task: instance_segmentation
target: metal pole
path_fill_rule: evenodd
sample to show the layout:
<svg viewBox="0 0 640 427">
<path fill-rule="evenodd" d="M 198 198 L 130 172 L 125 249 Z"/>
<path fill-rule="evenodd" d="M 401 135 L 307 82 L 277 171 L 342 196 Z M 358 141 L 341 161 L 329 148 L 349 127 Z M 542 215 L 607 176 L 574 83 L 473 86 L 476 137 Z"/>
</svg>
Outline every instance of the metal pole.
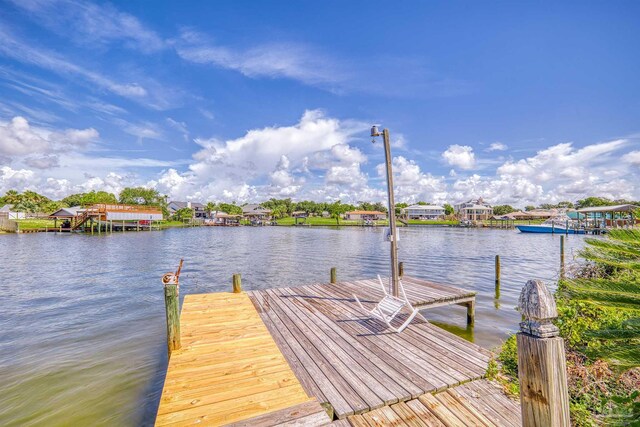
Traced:
<svg viewBox="0 0 640 427">
<path fill-rule="evenodd" d="M 397 234 L 395 212 L 395 207 L 393 187 L 392 164 L 392 159 L 390 149 L 390 139 L 388 129 L 383 129 L 383 137 L 385 152 L 387 178 L 388 194 L 388 203 L 391 249 L 391 265 L 392 281 L 391 292 L 393 296 L 398 297 L 399 295 L 399 289 L 397 244 Z"/>
</svg>

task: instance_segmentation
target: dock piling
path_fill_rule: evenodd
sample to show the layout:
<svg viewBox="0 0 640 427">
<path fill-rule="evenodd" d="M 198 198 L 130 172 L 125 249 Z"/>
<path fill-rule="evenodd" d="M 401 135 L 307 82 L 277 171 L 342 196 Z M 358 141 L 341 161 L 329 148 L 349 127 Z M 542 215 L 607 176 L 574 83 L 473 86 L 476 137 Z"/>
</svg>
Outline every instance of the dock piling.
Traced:
<svg viewBox="0 0 640 427">
<path fill-rule="evenodd" d="M 469 301 L 466 306 L 467 308 L 467 325 L 470 326 L 474 326 L 475 320 L 475 299 Z"/>
<path fill-rule="evenodd" d="M 179 277 L 183 263 L 181 258 L 177 271 L 174 273 L 166 273 L 162 278 L 162 282 L 164 286 L 165 306 L 166 310 L 167 332 L 167 343 L 169 356 L 173 350 L 181 349 L 180 325 L 179 302 Z"/>
<path fill-rule="evenodd" d="M 497 297 L 499 297 L 500 289 L 500 279 L 501 271 L 500 256 L 496 254 L 495 259 L 495 285 L 496 293 Z"/>
<path fill-rule="evenodd" d="M 330 283 L 333 284 L 337 283 L 337 271 L 336 267 L 332 267 L 330 270 Z"/>
<path fill-rule="evenodd" d="M 233 294 L 234 293 L 241 293 L 242 291 L 241 278 L 241 274 L 233 274 L 232 279 Z"/>
<path fill-rule="evenodd" d="M 404 275 L 404 262 L 399 262 L 399 277 L 403 277 Z"/>
<path fill-rule="evenodd" d="M 565 236 L 560 236 L 560 278 L 564 280 L 565 274 Z"/>
<path fill-rule="evenodd" d="M 547 426 L 552 427 L 566 427 L 570 426 L 569 415 L 569 403 L 566 370 L 566 361 L 563 338 L 559 337 L 559 330 L 551 321 L 558 316 L 554 298 L 541 280 L 529 280 L 521 292 L 518 306 L 524 318 L 517 336 L 518 370 L 523 427 Z"/>
</svg>

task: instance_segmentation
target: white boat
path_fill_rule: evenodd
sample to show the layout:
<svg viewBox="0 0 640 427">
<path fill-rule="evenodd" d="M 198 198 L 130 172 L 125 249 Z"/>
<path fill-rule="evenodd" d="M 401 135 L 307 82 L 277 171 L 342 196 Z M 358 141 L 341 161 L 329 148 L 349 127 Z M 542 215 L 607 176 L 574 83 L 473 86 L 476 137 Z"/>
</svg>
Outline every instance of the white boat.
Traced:
<svg viewBox="0 0 640 427">
<path fill-rule="evenodd" d="M 573 220 L 566 215 L 562 215 L 560 216 L 552 217 L 541 224 L 527 225 L 518 225 L 514 226 L 521 232 L 526 233 L 551 233 L 574 234 L 585 234 L 585 230 L 574 225 Z"/>
</svg>

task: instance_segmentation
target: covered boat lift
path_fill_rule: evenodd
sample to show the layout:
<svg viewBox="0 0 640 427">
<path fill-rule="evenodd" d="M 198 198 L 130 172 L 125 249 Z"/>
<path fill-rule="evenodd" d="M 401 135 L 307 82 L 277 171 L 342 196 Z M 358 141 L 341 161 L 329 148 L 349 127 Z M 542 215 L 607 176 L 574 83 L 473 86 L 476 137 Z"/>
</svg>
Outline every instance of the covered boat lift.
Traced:
<svg viewBox="0 0 640 427">
<path fill-rule="evenodd" d="M 589 207 L 576 210 L 580 214 L 585 216 L 581 221 L 585 221 L 586 228 L 624 228 L 633 227 L 638 222 L 638 218 L 634 214 L 640 207 L 632 204 L 623 204 L 621 205 L 607 206 Z"/>
</svg>

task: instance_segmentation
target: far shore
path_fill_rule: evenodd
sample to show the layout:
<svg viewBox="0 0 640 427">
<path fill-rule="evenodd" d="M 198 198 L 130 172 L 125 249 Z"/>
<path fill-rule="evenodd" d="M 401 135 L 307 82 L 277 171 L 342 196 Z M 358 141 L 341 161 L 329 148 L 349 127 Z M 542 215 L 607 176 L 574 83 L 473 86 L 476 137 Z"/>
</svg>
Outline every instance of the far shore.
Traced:
<svg viewBox="0 0 640 427">
<path fill-rule="evenodd" d="M 284 217 L 269 222 L 265 222 L 264 226 L 305 227 L 361 227 L 365 226 L 378 227 L 384 227 L 388 226 L 388 220 L 371 221 L 366 223 L 361 220 L 349 220 L 341 219 L 337 222 L 335 218 L 317 217 L 297 218 L 289 217 Z M 21 220 L 16 220 L 19 232 L 25 232 L 52 231 L 57 228 L 53 220 L 45 219 L 25 219 Z M 456 220 L 402 220 L 398 219 L 397 227 L 418 226 L 455 227 L 461 227 L 460 222 Z M 191 223 L 187 221 L 180 221 L 170 220 L 156 223 L 153 224 L 153 229 L 186 228 L 197 226 L 202 226 L 205 224 L 199 223 Z M 539 223 L 542 221 L 534 221 L 522 220 L 513 222 L 509 228 L 519 224 L 530 224 Z M 470 228 L 490 228 L 490 221 L 482 221 Z M 245 226 L 253 226 L 248 220 L 242 220 L 240 225 Z M 4 231 L 0 230 L 0 234 L 12 234 L 12 232 Z M 497 226 L 494 220 L 493 228 L 508 228 Z"/>
</svg>

